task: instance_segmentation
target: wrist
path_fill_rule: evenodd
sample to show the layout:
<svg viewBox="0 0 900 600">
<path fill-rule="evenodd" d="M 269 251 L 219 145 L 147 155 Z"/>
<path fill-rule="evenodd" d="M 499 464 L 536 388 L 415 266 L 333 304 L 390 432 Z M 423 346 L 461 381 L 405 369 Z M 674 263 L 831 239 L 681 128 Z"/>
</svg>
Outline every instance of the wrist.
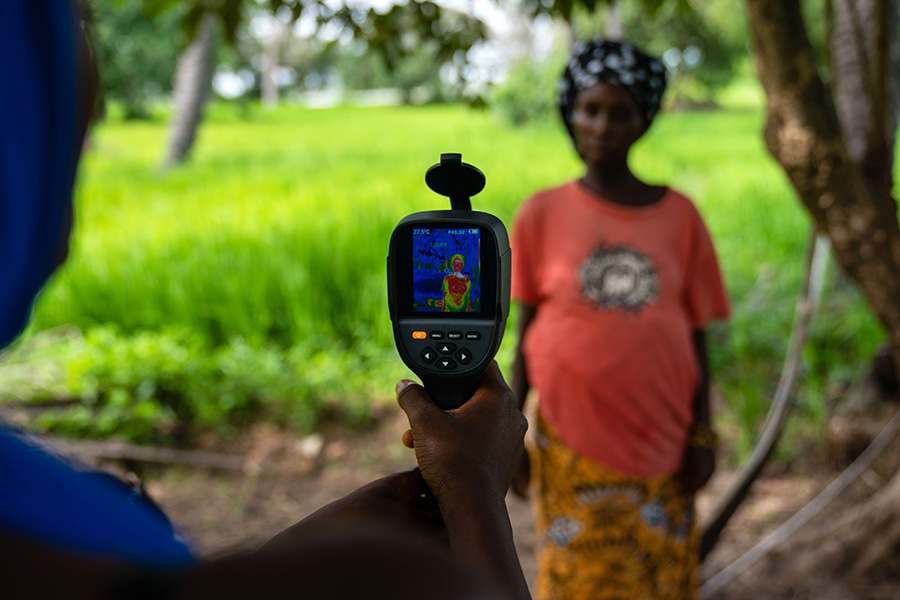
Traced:
<svg viewBox="0 0 900 600">
<path fill-rule="evenodd" d="M 485 497 L 476 499 L 470 498 L 458 502 L 446 501 L 441 504 L 441 512 L 452 549 L 455 553 L 479 560 L 490 559 L 491 555 L 507 545 L 512 546 L 512 528 L 504 498 Z"/>
</svg>

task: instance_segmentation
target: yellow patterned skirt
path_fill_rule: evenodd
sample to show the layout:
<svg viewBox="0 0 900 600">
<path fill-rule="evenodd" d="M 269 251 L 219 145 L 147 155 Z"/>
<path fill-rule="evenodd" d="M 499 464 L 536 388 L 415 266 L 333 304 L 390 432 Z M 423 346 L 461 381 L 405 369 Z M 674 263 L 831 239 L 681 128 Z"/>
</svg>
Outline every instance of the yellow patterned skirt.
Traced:
<svg viewBox="0 0 900 600">
<path fill-rule="evenodd" d="M 694 519 L 693 498 L 685 493 L 676 476 L 640 478 L 626 476 L 580 455 L 565 445 L 545 421 L 539 417 L 535 450 L 532 454 L 533 476 L 536 484 L 537 598 L 543 600 L 684 600 L 696 597 L 698 556 Z"/>
</svg>

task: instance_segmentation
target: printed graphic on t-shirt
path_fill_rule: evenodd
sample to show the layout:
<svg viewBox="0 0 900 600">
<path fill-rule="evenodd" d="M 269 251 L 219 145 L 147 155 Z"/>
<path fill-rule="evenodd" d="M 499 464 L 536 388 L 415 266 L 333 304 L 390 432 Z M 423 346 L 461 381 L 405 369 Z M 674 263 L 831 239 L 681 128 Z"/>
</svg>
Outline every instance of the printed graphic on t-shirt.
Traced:
<svg viewBox="0 0 900 600">
<path fill-rule="evenodd" d="M 592 251 L 579 269 L 579 279 L 584 297 L 600 309 L 620 309 L 638 312 L 643 306 L 656 303 L 658 288 L 657 275 L 648 259 L 636 249 L 623 246 L 607 247 L 601 246 Z"/>
</svg>

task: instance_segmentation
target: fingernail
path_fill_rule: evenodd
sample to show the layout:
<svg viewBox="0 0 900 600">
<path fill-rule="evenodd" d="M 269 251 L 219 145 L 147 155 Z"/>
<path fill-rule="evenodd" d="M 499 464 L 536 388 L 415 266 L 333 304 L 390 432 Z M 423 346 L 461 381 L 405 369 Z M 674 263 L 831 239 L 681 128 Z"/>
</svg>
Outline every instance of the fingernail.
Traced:
<svg viewBox="0 0 900 600">
<path fill-rule="evenodd" d="M 414 383 L 413 381 L 406 379 L 402 379 L 396 384 L 395 391 L 398 396 L 402 393 L 403 390 Z"/>
</svg>

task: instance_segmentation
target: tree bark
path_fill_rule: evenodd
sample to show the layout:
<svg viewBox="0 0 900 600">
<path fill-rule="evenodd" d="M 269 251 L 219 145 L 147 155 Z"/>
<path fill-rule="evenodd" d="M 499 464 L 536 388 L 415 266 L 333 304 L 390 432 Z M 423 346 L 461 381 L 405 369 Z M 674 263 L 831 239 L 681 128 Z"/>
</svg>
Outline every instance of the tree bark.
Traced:
<svg viewBox="0 0 900 600">
<path fill-rule="evenodd" d="M 844 138 L 837 108 L 830 91 L 820 79 L 815 58 L 802 18 L 798 0 L 748 0 L 749 18 L 756 51 L 757 69 L 767 97 L 767 120 L 764 136 L 768 148 L 785 170 L 799 197 L 812 216 L 818 229 L 828 235 L 832 242 L 838 263 L 860 286 L 870 305 L 888 333 L 895 362 L 900 355 L 900 229 L 897 220 L 897 207 L 883 176 L 872 177 L 867 174 L 884 168 L 870 163 L 876 159 L 864 152 L 859 163 L 853 159 Z M 867 0 L 878 6 L 889 3 L 895 15 L 897 0 Z M 849 113 L 861 99 L 844 105 Z M 894 26 L 889 35 L 895 37 L 898 29 Z M 869 61 L 878 65 L 877 53 Z M 882 152 L 879 161 L 889 158 Z"/>
<path fill-rule="evenodd" d="M 621 17 L 621 10 L 619 4 L 612 0 L 609 4 L 607 12 L 607 20 L 604 34 L 607 39 L 614 40 L 624 40 L 624 28 Z"/>
<path fill-rule="evenodd" d="M 213 72 L 213 43 L 215 20 L 215 14 L 207 13 L 201 20 L 195 37 L 181 55 L 176 73 L 174 85 L 175 111 L 171 128 L 170 139 L 163 168 L 168 168 L 184 162 L 188 156 L 196 138 L 196 133 L 202 117 L 203 108 L 209 97 Z"/>
<path fill-rule="evenodd" d="M 850 157 L 860 168 L 865 182 L 885 220 L 896 219 L 897 206 L 891 197 L 895 134 L 897 123 L 899 48 L 897 32 L 898 24 L 897 3 L 886 0 L 834 0 L 833 32 L 830 47 L 834 96 L 842 131 Z"/>
<path fill-rule="evenodd" d="M 897 122 L 898 46 L 898 0 L 833 0 L 832 57 L 833 91 L 822 82 L 797 0 L 746 0 L 756 54 L 757 69 L 767 97 L 767 120 L 764 135 L 767 147 L 786 172 L 797 193 L 819 229 L 830 237 L 837 261 L 861 289 L 888 334 L 895 364 L 900 356 L 900 236 L 896 200 L 891 196 L 894 137 Z M 820 543 L 802 546 L 816 549 L 809 559 L 791 562 L 798 571 L 809 565 L 834 564 L 836 568 L 857 573 L 874 565 L 900 538 L 900 473 L 891 483 L 842 519 L 839 526 L 817 537 Z M 854 549 L 858 560 L 848 560 L 847 548 Z M 889 537 L 887 544 L 876 545 L 873 541 Z"/>
</svg>

